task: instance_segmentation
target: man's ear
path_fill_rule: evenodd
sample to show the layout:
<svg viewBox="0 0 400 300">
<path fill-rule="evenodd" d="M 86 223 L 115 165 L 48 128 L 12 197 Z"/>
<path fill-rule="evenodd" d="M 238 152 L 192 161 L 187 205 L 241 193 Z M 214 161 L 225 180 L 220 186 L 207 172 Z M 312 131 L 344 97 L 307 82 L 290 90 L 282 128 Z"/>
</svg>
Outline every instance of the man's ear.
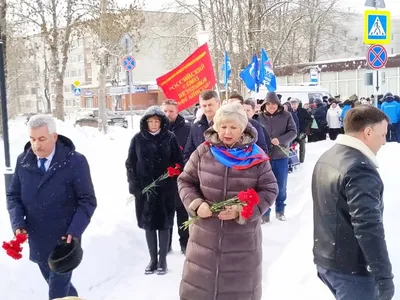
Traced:
<svg viewBox="0 0 400 300">
<path fill-rule="evenodd" d="M 53 133 L 54 142 L 55 141 L 59 140 L 58 139 L 58 134 L 57 133 Z"/>
</svg>

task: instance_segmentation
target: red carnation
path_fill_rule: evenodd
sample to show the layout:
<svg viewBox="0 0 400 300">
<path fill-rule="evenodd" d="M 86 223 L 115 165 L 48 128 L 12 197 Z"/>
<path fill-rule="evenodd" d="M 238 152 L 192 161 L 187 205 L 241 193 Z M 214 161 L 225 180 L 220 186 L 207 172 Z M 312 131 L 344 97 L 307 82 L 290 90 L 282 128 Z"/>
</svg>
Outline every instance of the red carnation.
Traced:
<svg viewBox="0 0 400 300">
<path fill-rule="evenodd" d="M 210 142 L 206 141 L 203 143 L 207 146 L 210 146 L 211 145 Z"/>
<path fill-rule="evenodd" d="M 175 165 L 175 169 L 182 169 L 180 165 L 181 164 L 176 163 Z"/>
<path fill-rule="evenodd" d="M 17 234 L 14 239 L 9 242 L 3 242 L 2 248 L 6 251 L 7 255 L 11 257 L 16 260 L 18 260 L 22 258 L 22 254 L 21 253 L 23 249 L 21 245 L 27 240 L 27 235 L 25 234 Z"/>
<path fill-rule="evenodd" d="M 181 146 L 180 145 L 180 150 L 183 151 L 185 149 Z"/>
</svg>

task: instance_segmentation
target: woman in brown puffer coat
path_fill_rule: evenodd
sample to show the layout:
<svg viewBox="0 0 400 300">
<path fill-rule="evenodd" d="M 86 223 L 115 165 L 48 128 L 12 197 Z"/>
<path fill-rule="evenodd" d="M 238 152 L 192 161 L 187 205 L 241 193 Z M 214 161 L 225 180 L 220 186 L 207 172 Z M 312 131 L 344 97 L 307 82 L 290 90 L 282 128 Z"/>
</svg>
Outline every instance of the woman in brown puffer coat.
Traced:
<svg viewBox="0 0 400 300">
<path fill-rule="evenodd" d="M 214 125 L 205 132 L 206 143 L 200 145 L 190 158 L 178 180 L 178 189 L 183 203 L 191 216 L 197 216 L 201 218 L 191 226 L 189 240 L 180 288 L 180 300 L 260 300 L 262 296 L 262 244 L 261 217 L 274 202 L 278 192 L 278 187 L 267 156 L 255 143 L 257 139 L 257 132 L 248 122 L 246 115 L 242 106 L 238 104 L 228 104 L 220 107 L 214 118 Z M 240 207 L 233 206 L 218 214 L 212 214 L 209 207 L 214 203 L 223 201 L 236 196 L 240 191 L 254 188 L 260 197 L 260 204 L 254 208 L 254 213 L 247 221 L 240 216 Z"/>
</svg>

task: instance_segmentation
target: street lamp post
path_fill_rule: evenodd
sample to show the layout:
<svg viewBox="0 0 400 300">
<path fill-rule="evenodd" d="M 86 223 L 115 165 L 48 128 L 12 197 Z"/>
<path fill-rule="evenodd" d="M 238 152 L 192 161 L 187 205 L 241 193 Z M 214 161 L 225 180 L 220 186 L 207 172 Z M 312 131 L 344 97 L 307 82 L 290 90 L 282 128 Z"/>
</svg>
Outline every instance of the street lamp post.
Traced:
<svg viewBox="0 0 400 300">
<path fill-rule="evenodd" d="M 4 46 L 3 42 L 1 38 L 1 32 L 0 35 L 0 88 L 1 106 L 2 116 L 3 134 L 3 138 L 5 161 L 5 170 L 4 174 L 6 191 L 7 192 L 12 180 L 13 171 L 11 167 L 10 154 L 9 134 L 8 125 L 8 120 L 6 88 L 5 72 L 4 51 Z"/>
</svg>

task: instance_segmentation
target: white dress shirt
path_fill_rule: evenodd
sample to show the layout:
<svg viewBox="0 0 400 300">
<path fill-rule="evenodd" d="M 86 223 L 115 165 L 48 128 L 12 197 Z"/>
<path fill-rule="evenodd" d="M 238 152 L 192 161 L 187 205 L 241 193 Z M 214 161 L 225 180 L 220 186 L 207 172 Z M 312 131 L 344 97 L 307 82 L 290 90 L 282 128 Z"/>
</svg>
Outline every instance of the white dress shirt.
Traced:
<svg viewBox="0 0 400 300">
<path fill-rule="evenodd" d="M 44 165 L 46 172 L 47 172 L 50 166 L 52 160 L 54 156 L 56 148 L 56 146 L 54 146 L 54 148 L 50 155 L 47 157 L 45 158 L 47 159 Z M 40 162 L 40 158 L 38 157 L 37 157 L 37 162 L 39 169 L 41 164 Z"/>
</svg>

